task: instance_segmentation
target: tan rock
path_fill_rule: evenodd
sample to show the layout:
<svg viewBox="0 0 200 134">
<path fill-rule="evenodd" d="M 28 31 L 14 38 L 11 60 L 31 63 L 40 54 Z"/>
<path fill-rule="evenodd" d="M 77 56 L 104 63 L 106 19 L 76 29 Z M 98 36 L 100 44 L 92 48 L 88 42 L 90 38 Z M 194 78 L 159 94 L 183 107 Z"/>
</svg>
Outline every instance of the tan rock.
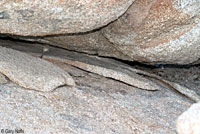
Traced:
<svg viewBox="0 0 200 134">
<path fill-rule="evenodd" d="M 187 111 L 180 115 L 177 121 L 177 128 L 178 134 L 199 134 L 200 130 L 200 103 L 195 103 L 197 104 L 193 104 Z"/>
<path fill-rule="evenodd" d="M 37 36 L 57 34 L 74 33 L 84 32 L 96 29 L 105 25 L 115 20 L 124 13 L 127 9 L 133 2 L 135 0 L 94 0 L 96 1 L 90 0 L 41 0 L 32 0 L 34 1 L 26 0 L 18 0 L 12 1 L 0 0 L 0 33 L 5 33 L 21 35 L 28 36 L 26 35 L 33 36 Z"/>
<path fill-rule="evenodd" d="M 76 77 L 77 86 L 74 88 L 66 87 L 58 88 L 53 92 L 43 93 L 30 90 L 25 90 L 17 85 L 12 83 L 1 85 L 0 83 L 0 124 L 1 130 L 8 128 L 13 130 L 18 129 L 22 129 L 24 133 L 33 134 L 57 133 L 62 134 L 77 134 L 81 133 L 86 134 L 110 134 L 114 133 L 125 134 L 176 134 L 175 121 L 182 112 L 190 106 L 190 102 L 164 88 L 158 92 L 146 92 L 113 80 L 104 78 L 96 78 L 86 74 L 85 77 Z"/>
<path fill-rule="evenodd" d="M 69 50 L 77 51 L 78 52 L 82 52 L 94 55 L 105 56 L 119 58 L 117 59 L 131 60 L 128 56 L 119 51 L 115 48 L 114 48 L 112 43 L 111 43 L 104 37 L 100 31 L 98 31 L 94 32 L 76 35 L 68 35 L 44 37 L 37 39 L 24 38 L 22 37 L 20 38 L 27 40 L 36 41 L 42 43 L 48 44 L 59 47 L 68 49 Z"/>
<path fill-rule="evenodd" d="M 2 47 L 0 47 L 0 73 L 2 73 L 8 77 L 11 80 L 16 83 L 25 88 L 30 89 L 46 92 L 47 91 L 51 91 L 58 87 L 63 85 L 67 85 L 74 86 L 75 84 L 74 80 L 73 80 L 69 74 L 55 65 L 49 62 L 43 60 L 18 51 Z"/>
<path fill-rule="evenodd" d="M 200 1 L 196 0 L 189 1 L 185 0 L 136 0 L 126 13 L 119 19 L 104 29 L 103 32 L 107 39 L 114 44 L 116 49 L 117 49 L 124 54 L 130 56 L 131 60 L 136 60 L 142 62 L 155 63 L 182 64 L 186 64 L 191 63 L 197 61 L 200 57 L 200 17 Z"/>
<path fill-rule="evenodd" d="M 44 53 L 43 54 L 43 59 L 47 60 L 57 65 L 61 65 L 57 63 L 59 62 L 69 64 L 75 67 L 80 68 L 85 71 L 93 73 L 109 78 L 117 80 L 132 86 L 135 87 L 146 90 L 152 90 L 156 91 L 161 89 L 162 88 L 161 83 L 167 86 L 173 90 L 175 90 L 186 97 L 196 102 L 200 100 L 199 94 L 189 88 L 188 88 L 187 84 L 183 86 L 175 82 L 172 82 L 171 79 L 166 80 L 161 77 L 158 76 L 151 73 L 148 73 L 139 69 L 135 69 L 135 68 L 116 60 L 107 58 L 98 57 L 66 50 L 61 48 L 49 46 L 46 47 L 48 47 L 48 51 Z M 10 42 L 6 42 L 4 41 L 3 45 L 6 47 L 15 49 L 32 55 L 35 56 L 41 55 L 41 50 L 42 50 L 44 46 L 39 44 L 22 43 L 16 42 L 14 43 Z M 78 73 L 74 74 L 74 72 L 78 69 L 73 69 L 74 71 L 69 71 L 70 69 L 69 67 L 64 69 L 66 71 L 70 73 L 70 75 L 77 77 L 82 77 L 85 75 Z M 179 72 L 173 68 L 173 69 L 173 74 Z M 161 72 L 165 71 L 161 69 Z M 169 72 L 165 73 L 169 75 Z"/>
<path fill-rule="evenodd" d="M 112 79 L 110 79 L 78 69 L 73 67 L 58 60 L 57 62 L 52 62 L 64 70 L 69 71 L 76 83 L 76 87 L 72 88 L 68 86 L 58 88 L 52 92 L 40 92 L 33 90 L 27 90 L 12 82 L 4 84 L 0 84 L 0 124 L 1 132 L 8 128 L 12 130 L 18 129 L 25 133 L 33 134 L 37 133 L 39 134 L 48 133 L 75 134 L 79 133 L 90 134 L 92 133 L 97 134 L 108 134 L 112 133 L 129 134 L 135 133 L 142 134 L 176 134 L 175 122 L 179 115 L 191 105 L 191 101 L 171 90 L 162 84 L 160 90 L 154 91 L 145 91 Z M 49 51 L 43 56 L 56 56 L 79 60 L 88 64 L 92 64 L 118 70 L 119 73 L 128 74 L 135 72 L 142 76 L 147 76 L 151 77 L 151 75 L 147 75 L 144 71 L 138 70 L 120 62 L 114 62 L 114 60 L 104 59 L 109 62 L 103 62 L 101 58 L 94 59 L 94 56 L 89 56 L 85 54 L 73 54 L 74 52 L 56 48 L 54 50 L 49 46 Z M 22 44 L 18 43 L 8 44 L 5 41 L 3 44 L 8 47 L 14 48 L 21 51 L 22 50 L 30 54 L 39 55 L 43 46 L 34 44 Z M 106 75 L 111 75 L 109 71 Z"/>
<path fill-rule="evenodd" d="M 69 35 L 51 36 L 44 37 L 37 39 L 32 39 L 32 40 L 57 46 L 71 50 L 104 56 L 114 57 L 120 59 L 132 61 L 136 61 L 153 64 L 184 64 L 195 63 L 200 57 L 200 31 L 200 2 L 197 0 L 191 1 L 167 0 L 169 1 L 163 0 L 150 1 L 146 0 L 136 0 L 133 4 L 125 14 L 116 21 L 104 28 L 93 32 L 78 34 Z M 22 38 L 28 40 L 31 38 Z"/>
<path fill-rule="evenodd" d="M 1 72 L 0 75 L 0 84 L 3 84 L 8 82 L 8 81 L 5 76 L 5 74 L 4 76 Z"/>
</svg>

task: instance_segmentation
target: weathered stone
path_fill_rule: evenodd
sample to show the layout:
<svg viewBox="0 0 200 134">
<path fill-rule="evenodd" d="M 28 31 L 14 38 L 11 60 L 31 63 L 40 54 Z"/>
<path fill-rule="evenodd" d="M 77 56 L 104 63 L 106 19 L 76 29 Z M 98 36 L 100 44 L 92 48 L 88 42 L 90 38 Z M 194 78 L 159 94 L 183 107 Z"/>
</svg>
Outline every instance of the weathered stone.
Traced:
<svg viewBox="0 0 200 134">
<path fill-rule="evenodd" d="M 33 134 L 37 133 L 41 134 L 46 133 L 75 134 L 79 133 L 90 134 L 109 134 L 113 133 L 126 134 L 150 134 L 159 134 L 163 133 L 176 134 L 175 122 L 179 115 L 188 108 L 192 103 L 176 94 L 165 88 L 159 91 L 153 92 L 141 90 L 113 80 L 102 77 L 98 78 L 85 74 L 85 77 L 78 77 L 74 78 L 77 84 L 75 88 L 66 87 L 58 88 L 53 92 L 43 93 L 30 90 L 24 90 L 16 84 L 10 83 L 2 85 L 0 83 L 0 125 L 1 129 L 22 129 L 24 133 Z M 65 63 L 62 67 L 68 66 Z"/>
<path fill-rule="evenodd" d="M 30 36 L 37 36 L 58 34 L 73 33 L 78 33 L 93 30 L 106 25 L 112 21 L 116 20 L 120 16 L 122 15 L 133 2 L 135 0 L 95 0 L 97 1 L 89 0 L 41 0 L 32 0 L 34 1 L 26 0 L 17 0 L 13 1 L 0 0 L 0 33 L 6 33 L 19 35 Z"/>
<path fill-rule="evenodd" d="M 61 58 L 49 56 L 44 56 L 44 59 L 49 60 L 47 61 L 59 60 L 76 67 L 92 73 L 98 74 L 105 77 L 110 78 L 117 80 L 118 80 L 127 84 L 141 89 L 148 90 L 158 90 L 161 88 L 156 83 L 151 81 L 152 80 L 147 79 L 142 76 L 141 76 L 130 70 L 125 71 L 127 70 L 121 68 L 117 66 L 115 66 L 119 64 L 120 63 L 116 64 L 115 61 L 109 60 L 106 63 L 104 59 L 97 60 L 99 59 L 93 58 L 93 60 L 92 61 L 97 63 L 98 62 L 100 64 L 90 64 L 82 62 L 77 61 L 74 59 L 73 61 L 66 58 Z M 101 66 L 102 65 L 104 66 Z"/>
<path fill-rule="evenodd" d="M 0 75 L 0 84 L 3 84 L 8 82 L 8 81 L 5 76 L 5 74 L 4 76 L 1 72 Z"/>
<path fill-rule="evenodd" d="M 60 86 L 65 85 L 69 85 L 73 86 L 75 85 L 74 81 L 68 73 L 51 63 L 43 60 L 18 51 L 3 47 L 0 47 L 0 72 L 7 76 L 8 78 L 21 86 L 26 88 L 45 92 L 47 91 L 51 91 Z"/>
<path fill-rule="evenodd" d="M 195 92 L 200 95 L 200 88 L 199 90 L 200 84 L 200 70 L 199 72 L 200 67 L 199 65 L 193 66 L 180 66 L 182 67 L 176 66 L 169 66 L 167 65 L 162 68 L 158 68 L 151 70 L 155 74 L 165 79 L 165 80 L 172 81 L 176 83 L 178 83 L 183 86 L 189 88 Z"/>
<path fill-rule="evenodd" d="M 173 91 L 167 86 L 160 83 L 161 89 L 154 92 L 142 90 L 115 80 L 106 78 L 101 76 L 80 70 L 58 60 L 53 63 L 71 74 L 76 83 L 76 87 L 72 88 L 68 86 L 66 87 L 58 88 L 52 92 L 43 93 L 32 90 L 26 90 L 11 82 L 4 84 L 0 84 L 0 128 L 13 130 L 17 129 L 28 133 L 67 133 L 71 134 L 75 133 L 92 133 L 96 134 L 103 133 L 123 133 L 130 134 L 134 133 L 155 134 L 165 133 L 176 134 L 175 122 L 179 115 L 184 111 L 192 104 L 190 100 Z M 67 56 L 67 58 L 83 61 L 88 64 L 101 64 L 95 60 L 89 61 L 93 58 L 85 58 L 84 54 L 75 55 L 75 53 L 57 48 L 53 50 L 49 46 L 49 52 L 44 53 L 44 57 L 55 54 L 55 56 Z M 37 56 L 41 55 L 42 45 L 35 44 L 19 43 L 16 42 L 8 45 L 6 42 L 0 42 L 4 46 L 10 47 L 18 50 L 22 50 L 30 54 Z M 129 70 L 130 66 L 116 61 L 118 67 L 129 73 L 135 69 Z M 151 77 L 151 75 L 140 70 L 135 70 L 135 72 L 142 75 Z M 178 71 L 173 69 L 170 70 L 175 72 L 173 74 L 178 73 L 183 74 L 183 70 Z M 175 81 L 174 77 L 169 77 L 171 81 Z M 188 76 L 183 75 L 183 77 L 179 77 L 180 80 Z M 111 60 L 107 59 L 111 65 L 112 64 Z M 197 77 L 192 78 L 197 82 Z M 164 72 L 168 75 L 172 73 Z M 159 72 L 163 72 L 162 68 Z M 88 57 L 95 57 L 93 56 L 87 56 Z M 60 51 L 54 51 L 58 49 Z M 103 66 L 103 64 L 98 66 Z"/>
<path fill-rule="evenodd" d="M 200 103 L 195 103 L 197 104 L 193 104 L 187 111 L 180 115 L 180 116 L 177 121 L 177 130 L 179 134 L 198 134 L 200 131 Z"/>
<path fill-rule="evenodd" d="M 199 54 L 200 46 L 200 31 L 200 10 L 199 12 L 200 5 L 199 1 L 195 0 L 194 1 L 162 0 L 153 1 L 141 0 L 136 0 L 133 4 L 125 14 L 120 18 L 116 21 L 110 24 L 106 27 L 95 32 L 86 33 L 70 35 L 65 35 L 44 37 L 37 39 L 32 39 L 33 41 L 37 41 L 68 49 L 91 54 L 97 54 L 101 56 L 107 56 L 125 60 L 142 62 L 154 64 L 184 64 L 195 63 L 200 57 L 200 52 Z M 21 38 L 23 39 L 30 40 L 30 38 Z"/>
<path fill-rule="evenodd" d="M 88 55 L 75 52 L 72 52 L 62 49 L 49 46 L 48 48 L 49 50 L 43 54 L 43 59 L 48 60 L 53 63 L 55 60 L 59 60 L 77 67 L 87 71 L 101 75 L 105 77 L 111 78 L 139 88 L 147 90 L 158 90 L 161 88 L 156 83 L 144 77 L 137 74 L 133 71 L 128 68 L 127 69 L 128 65 L 122 63 L 115 60 L 97 57 L 95 56 L 88 56 Z M 26 43 L 18 44 L 10 44 L 9 42 L 7 46 L 5 42 L 4 46 L 7 47 L 15 48 L 16 50 L 20 50 L 20 51 L 35 55 L 40 55 L 43 46 L 38 44 L 39 45 L 35 45 L 35 47 L 33 50 L 34 45 L 32 44 Z"/>
<path fill-rule="evenodd" d="M 48 44 L 59 47 L 68 49 L 69 50 L 77 51 L 78 52 L 82 52 L 94 55 L 104 56 L 113 57 L 120 59 L 127 60 L 133 60 L 112 46 L 114 45 L 111 43 L 103 36 L 102 35 L 100 31 L 96 31 L 96 32 L 87 33 L 74 35 L 65 35 L 45 37 L 39 38 L 35 38 L 21 37 L 20 39 L 24 40 L 35 41 L 42 43 Z"/>
<path fill-rule="evenodd" d="M 26 47 L 29 43 L 15 40 L 16 41 L 14 41 L 10 39 L 7 39 L 3 38 L 5 39 L 0 39 L 0 46 L 13 49 L 16 50 L 23 50 L 23 52 L 27 53 L 35 57 L 41 57 L 43 52 L 43 49 L 44 47 L 39 46 L 38 43 L 32 43 L 32 45 L 28 45 L 30 46 Z"/>
<path fill-rule="evenodd" d="M 43 59 L 44 59 L 57 64 L 56 60 L 57 61 L 60 61 L 64 63 L 69 64 L 75 67 L 80 68 L 83 70 L 100 75 L 105 77 L 114 79 L 141 89 L 148 90 L 159 90 L 163 87 L 159 85 L 161 84 L 161 83 L 166 85 L 171 88 L 171 89 L 176 91 L 188 98 L 196 102 L 200 101 L 200 96 L 196 93 L 199 91 L 193 91 L 190 86 L 185 85 L 185 87 L 177 83 L 170 80 L 166 80 L 161 77 L 158 76 L 148 72 L 137 69 L 136 69 L 121 62 L 111 59 L 94 56 L 92 56 L 85 54 L 70 51 L 55 47 L 50 46 L 46 46 L 49 50 L 44 53 L 43 54 Z M 8 45 L 5 41 L 4 43 L 0 43 L 1 44 L 6 47 L 13 48 L 20 51 L 28 53 L 32 55 L 37 55 L 35 56 L 41 55 L 41 51 L 44 47 L 44 46 L 40 44 L 20 43 L 13 43 L 9 42 Z M 72 76 L 81 76 L 84 74 L 76 74 Z M 69 72 L 66 68 L 65 70 L 71 74 L 73 73 Z"/>
<path fill-rule="evenodd" d="M 114 44 L 116 49 L 125 55 L 129 56 L 132 60 L 136 60 L 142 62 L 153 63 L 182 64 L 186 64 L 191 63 L 197 61 L 200 57 L 200 1 L 198 0 L 146 0 L 136 0 L 126 13 L 119 19 L 113 23 L 104 28 L 103 33 L 108 40 Z"/>
</svg>

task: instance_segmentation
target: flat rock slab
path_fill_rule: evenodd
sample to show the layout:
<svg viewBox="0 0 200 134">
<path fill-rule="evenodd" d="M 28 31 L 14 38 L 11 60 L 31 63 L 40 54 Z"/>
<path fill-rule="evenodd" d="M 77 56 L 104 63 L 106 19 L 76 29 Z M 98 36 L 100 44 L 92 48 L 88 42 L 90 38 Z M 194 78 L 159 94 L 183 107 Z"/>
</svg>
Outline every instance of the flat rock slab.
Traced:
<svg viewBox="0 0 200 134">
<path fill-rule="evenodd" d="M 176 91 L 188 98 L 189 98 L 197 103 L 200 99 L 199 95 L 194 91 L 191 90 L 190 87 L 184 87 L 177 83 L 168 81 L 158 76 L 151 73 L 147 73 L 146 71 L 139 70 L 121 62 L 111 59 L 94 56 L 89 55 L 75 52 L 62 49 L 49 46 L 45 46 L 38 44 L 22 43 L 18 42 L 17 45 L 14 43 L 8 42 L 4 40 L 4 43 L 0 43 L 1 44 L 6 47 L 13 48 L 17 50 L 21 51 L 38 56 L 41 56 L 41 52 L 45 47 L 45 50 L 49 50 L 44 53 L 43 54 L 43 59 L 47 60 L 54 63 L 54 62 L 58 61 L 69 64 L 76 67 L 86 71 L 90 72 L 109 78 L 114 79 L 135 87 L 146 90 L 159 90 L 163 87 L 160 85 L 164 84 L 170 87 L 171 89 Z"/>
<path fill-rule="evenodd" d="M 95 56 L 90 56 L 86 54 L 83 54 L 66 50 L 49 46 L 48 47 L 48 51 L 44 53 L 43 58 L 52 62 L 52 60 L 59 60 L 68 64 L 75 66 L 84 70 L 87 71 L 101 75 L 105 77 L 111 78 L 139 88 L 141 89 L 150 90 L 159 90 L 160 86 L 158 85 L 153 81 L 142 76 L 141 76 L 132 70 L 131 71 L 131 67 L 127 65 L 112 59 L 102 58 Z M 33 46 L 35 45 L 31 44 L 20 44 L 16 45 L 12 44 L 6 45 L 6 43 L 5 42 L 4 46 L 14 48 L 18 50 L 32 54 L 32 53 L 36 53 L 33 55 L 40 55 L 41 50 L 44 46 L 37 44 L 35 48 Z"/>
<path fill-rule="evenodd" d="M 116 20 L 120 16 L 123 14 L 134 1 L 135 0 L 77 0 L 36 0 L 32 1 L 28 0 L 6 1 L 2 0 L 4 1 L 0 1 L 0 33 L 5 33 L 28 36 L 37 36 L 57 34 L 74 33 L 84 32 L 88 31 L 93 30 L 106 25 L 112 21 Z"/>
<path fill-rule="evenodd" d="M 1 84 L 0 82 L 0 128 L 6 129 L 9 128 L 13 130 L 18 129 L 27 133 L 33 134 L 38 133 L 60 133 L 75 134 L 79 133 L 90 134 L 99 134 L 103 133 L 110 134 L 110 133 L 129 134 L 135 133 L 142 134 L 156 134 L 165 133 L 176 134 L 176 120 L 187 108 L 191 106 L 192 102 L 184 97 L 177 94 L 166 85 L 162 85 L 160 90 L 152 91 L 140 90 L 137 88 L 118 81 L 78 69 L 56 59 L 54 63 L 62 69 L 70 73 L 76 83 L 76 87 L 72 88 L 68 86 L 58 88 L 52 92 L 39 92 L 32 90 L 27 90 L 12 82 Z M 34 44 L 36 46 L 29 50 L 25 44 L 16 46 L 15 47 L 13 42 L 13 46 L 8 44 L 7 46 L 20 50 L 26 50 L 26 53 L 36 53 L 38 50 L 38 56 L 39 56 L 43 46 Z M 80 62 L 84 62 L 92 65 L 99 64 L 86 59 L 81 55 L 75 59 Z M 117 68 L 124 67 L 123 74 L 127 68 L 119 62 L 115 63 L 108 63 L 115 67 L 117 63 Z M 63 55 L 70 54 L 70 51 L 64 51 L 60 51 L 60 57 L 62 58 L 62 53 L 65 52 Z M 47 56 L 56 51 L 50 48 L 49 53 L 45 53 Z M 7 44 L 4 40 L 4 47 Z M 97 65 L 102 67 L 104 65 Z"/>
<path fill-rule="evenodd" d="M 3 47 L 0 47 L 0 72 L 5 75 L 11 80 L 23 87 L 30 89 L 46 92 L 47 91 L 51 91 L 60 86 L 64 85 L 68 85 L 73 86 L 75 85 L 74 81 L 69 74 L 55 65 L 39 58 L 34 57 L 25 53 L 20 52 L 15 50 Z"/>
</svg>

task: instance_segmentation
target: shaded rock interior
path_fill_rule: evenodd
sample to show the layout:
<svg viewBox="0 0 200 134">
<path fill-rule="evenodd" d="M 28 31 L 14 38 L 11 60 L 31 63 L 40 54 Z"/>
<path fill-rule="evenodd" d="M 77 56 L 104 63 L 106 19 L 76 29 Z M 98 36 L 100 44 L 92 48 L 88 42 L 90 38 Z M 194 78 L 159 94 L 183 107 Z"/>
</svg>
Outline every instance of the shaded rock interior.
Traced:
<svg viewBox="0 0 200 134">
<path fill-rule="evenodd" d="M 121 62 L 122 64 L 126 64 L 137 69 L 143 70 L 160 76 L 165 79 L 170 81 L 180 83 L 180 84 L 185 86 L 190 89 L 195 91 L 199 96 L 200 94 L 200 89 L 199 91 L 200 83 L 200 64 L 189 64 L 185 65 L 175 64 L 154 64 L 154 65 L 133 61 L 124 60 L 116 58 L 109 57 L 96 55 L 97 54 L 90 54 L 88 55 L 93 55 L 101 57 L 115 60 Z M 6 44 L 12 43 L 12 47 L 16 45 L 16 47 L 17 49 L 17 44 L 33 44 L 37 46 L 38 44 L 41 45 L 47 45 L 51 46 L 51 44 L 48 44 L 39 42 L 38 43 L 36 39 L 42 38 L 40 37 L 22 37 L 23 38 L 21 39 L 17 39 L 21 37 L 19 36 L 14 36 L 2 34 L 0 36 L 0 46 L 4 46 L 9 47 Z M 53 46 L 53 47 L 68 50 L 67 48 L 61 48 L 57 46 Z M 34 41 L 23 40 L 27 38 L 27 39 L 35 39 L 33 40 Z M 80 52 L 78 51 L 80 54 L 86 52 Z M 98 29 L 94 31 L 91 32 L 99 31 L 98 30 Z M 41 50 L 41 56 L 43 52 Z M 74 50 L 69 50 L 70 51 L 72 51 Z M 13 48 L 14 50 L 15 48 L 15 47 Z M 74 52 L 77 52 L 77 51 L 74 51 Z M 199 61 L 196 62 L 199 63 Z M 3 43 L 6 42 L 5 44 Z"/>
<path fill-rule="evenodd" d="M 162 88 L 158 91 L 147 91 L 139 89 L 112 79 L 109 79 L 96 74 L 90 73 L 55 60 L 55 64 L 60 67 L 71 75 L 78 86 L 74 89 L 67 87 L 62 87 L 55 90 L 54 92 L 45 94 L 33 91 L 23 90 L 23 88 L 10 81 L 5 84 L 0 83 L 1 97 L 0 97 L 3 102 L 1 107 L 5 107 L 5 111 L 0 111 L 7 114 L 11 120 L 4 121 L 2 127 L 6 127 L 21 118 L 20 115 L 16 115 L 11 112 L 7 106 L 10 105 L 14 106 L 14 104 L 8 104 L 4 99 L 9 98 L 13 99 L 19 106 L 14 110 L 20 114 L 23 110 L 26 114 L 24 105 L 28 105 L 30 111 L 33 113 L 27 117 L 23 117 L 23 124 L 19 123 L 12 127 L 18 127 L 24 129 L 26 133 L 45 132 L 76 133 L 81 131 L 85 133 L 126 133 L 128 134 L 133 132 L 138 133 L 176 133 L 175 122 L 179 115 L 187 109 L 193 102 L 190 100 L 170 89 L 165 85 L 160 85 Z M 167 80 L 179 83 L 195 91 L 200 96 L 200 65 L 164 65 L 160 64 L 156 65 L 149 65 L 136 62 L 133 62 L 111 58 L 123 64 L 126 64 L 135 68 L 156 74 Z M 12 44 L 12 48 L 17 50 L 18 44 L 34 44 L 35 46 L 42 45 L 37 42 L 33 42 L 15 39 L 10 37 L 0 37 L 0 46 L 5 46 L 9 47 L 9 44 Z M 40 125 L 38 118 L 49 123 Z M 31 127 L 27 125 L 32 117 L 34 121 Z M 33 130 L 34 126 L 38 128 L 38 130 Z M 0 114 L 0 119 L 4 116 Z M 14 93 L 15 97 L 11 98 Z M 53 122 L 57 122 L 55 126 Z"/>
<path fill-rule="evenodd" d="M 190 133 L 183 130 L 179 129 L 180 122 L 176 122 L 179 116 L 195 102 L 200 102 L 200 5 L 200 0 L 194 0 L 190 1 L 184 0 L 112 0 L 94 1 L 82 0 L 78 1 L 74 0 L 36 1 L 19 1 L 0 1 L 0 98 L 0 124 L 1 132 L 21 130 L 24 133 L 36 134 L 34 133 L 93 134 L 162 134 Z M 193 115 L 197 115 L 195 111 Z"/>
</svg>

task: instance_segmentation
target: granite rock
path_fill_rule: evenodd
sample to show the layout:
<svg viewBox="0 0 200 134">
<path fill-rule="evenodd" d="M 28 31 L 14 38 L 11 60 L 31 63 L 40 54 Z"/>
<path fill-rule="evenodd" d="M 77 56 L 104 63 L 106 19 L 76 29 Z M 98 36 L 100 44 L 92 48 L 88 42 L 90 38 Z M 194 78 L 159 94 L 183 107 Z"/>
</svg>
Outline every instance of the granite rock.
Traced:
<svg viewBox="0 0 200 134">
<path fill-rule="evenodd" d="M 67 85 L 74 86 L 75 84 L 74 80 L 71 77 L 68 73 L 62 70 L 62 69 L 51 63 L 36 57 L 34 57 L 25 53 L 21 52 L 11 49 L 3 47 L 0 47 L 0 72 L 8 77 L 9 79 L 23 87 L 30 89 L 44 92 L 51 91 L 60 86 Z"/>
<path fill-rule="evenodd" d="M 154 134 L 165 133 L 176 134 L 175 122 L 179 115 L 188 108 L 191 104 L 190 100 L 185 99 L 165 88 L 159 91 L 153 91 L 155 92 L 141 90 L 127 85 L 120 82 L 93 74 L 87 73 L 85 71 L 84 76 L 77 76 L 77 71 L 71 67 L 66 69 L 68 70 L 72 68 L 71 73 L 76 72 L 73 78 L 77 84 L 77 86 L 73 88 L 69 87 L 65 87 L 57 88 L 54 92 L 43 93 L 31 90 L 25 90 L 12 82 L 5 84 L 0 84 L 0 125 L 1 129 L 15 130 L 16 129 L 24 131 L 24 133 L 35 134 L 51 133 L 72 134 L 82 133 L 87 134 L 100 134 L 104 133 L 109 134 L 113 133 L 140 134 Z M 67 64 L 63 64 L 62 69 L 66 68 Z"/>
<path fill-rule="evenodd" d="M 33 134 L 38 133 L 40 134 L 47 133 L 75 134 L 80 133 L 88 134 L 115 133 L 123 133 L 130 134 L 134 133 L 143 134 L 156 134 L 165 133 L 176 134 L 176 120 L 181 113 L 191 106 L 192 101 L 179 94 L 165 84 L 159 83 L 160 90 L 148 91 L 137 88 L 118 81 L 101 76 L 90 72 L 84 71 L 69 65 L 64 62 L 57 60 L 54 64 L 70 74 L 76 83 L 76 87 L 64 86 L 60 87 L 50 92 L 40 92 L 33 90 L 28 90 L 11 81 L 4 83 L 0 83 L 0 125 L 1 131 L 16 131 Z M 73 54 L 62 49 L 58 51 L 53 50 L 49 46 L 49 51 L 44 54 L 44 57 L 52 55 L 59 56 L 84 62 L 88 64 L 100 64 L 105 67 L 109 67 L 114 69 L 115 65 L 108 59 L 109 62 L 106 64 L 99 62 L 101 58 L 94 60 L 93 56 L 87 55 L 88 59 L 82 54 Z M 39 56 L 41 52 L 42 45 L 36 44 L 29 45 L 24 43 L 23 44 L 15 42 L 12 45 L 5 42 L 0 42 L 5 47 L 9 47 L 18 50 L 23 50 L 27 53 Z M 116 62 L 118 71 L 129 74 L 131 73 L 129 66 L 118 61 Z M 113 65 L 112 67 L 106 65 L 109 63 Z"/>
<path fill-rule="evenodd" d="M 41 53 L 43 53 L 42 59 L 48 60 L 49 61 L 53 63 L 55 63 L 55 61 L 59 61 L 73 66 L 89 72 L 93 73 L 109 78 L 117 80 L 132 86 L 135 87 L 146 90 L 160 90 L 160 83 L 164 84 L 168 86 L 172 89 L 196 102 L 200 101 L 200 96 L 196 93 L 199 91 L 193 91 L 190 86 L 183 84 L 186 86 L 183 86 L 177 83 L 170 80 L 166 80 L 161 77 L 158 76 L 160 75 L 155 75 L 151 73 L 149 73 L 140 69 L 137 69 L 130 66 L 125 63 L 112 59 L 89 55 L 88 54 L 78 53 L 73 51 L 69 51 L 61 48 L 49 46 L 44 46 L 40 44 L 35 44 L 18 42 L 12 43 L 9 41 L 4 41 L 4 43 L 0 43 L 1 44 L 5 47 L 12 48 L 32 55 L 37 57 L 40 56 L 41 58 Z M 41 51 L 45 49 L 45 50 L 48 50 L 44 52 Z M 169 74 L 170 70 L 165 74 Z"/>
<path fill-rule="evenodd" d="M 154 81 L 150 79 L 152 78 L 146 78 L 141 74 L 137 74 L 137 70 L 133 69 L 129 66 L 113 59 L 110 59 L 101 57 L 93 56 L 81 53 L 74 52 L 55 47 L 49 46 L 48 47 L 48 51 L 44 52 L 42 57 L 41 58 L 50 62 L 55 63 L 57 62 L 55 61 L 60 61 L 66 64 L 69 64 L 76 67 L 86 71 L 89 72 L 93 73 L 109 78 L 114 79 L 135 87 L 146 90 L 159 90 L 160 86 Z M 38 56 L 42 54 L 41 50 L 43 49 L 43 45 L 38 44 L 22 43 L 13 43 L 5 41 L 6 42 L 0 44 L 0 45 L 3 44 L 4 47 L 16 49 L 17 50 L 37 57 Z M 32 67 L 30 64 L 30 68 Z"/>
<path fill-rule="evenodd" d="M 79 52 L 87 53 L 87 54 L 103 56 L 112 57 L 125 60 L 131 60 L 128 56 L 119 51 L 115 48 L 114 48 L 112 43 L 111 43 L 104 37 L 100 31 L 96 31 L 94 32 L 81 34 L 71 35 L 63 35 L 46 37 L 38 38 L 27 38 L 21 37 L 21 39 L 36 42 L 47 44 L 58 47 L 63 48 L 74 51 Z"/>
<path fill-rule="evenodd" d="M 188 64 L 197 61 L 200 57 L 200 1 L 198 0 L 146 0 L 136 0 L 128 10 L 125 14 L 116 21 L 111 24 L 103 29 L 103 33 L 106 38 L 115 45 L 115 49 L 128 56 L 134 61 L 136 61 L 154 64 Z"/>
<path fill-rule="evenodd" d="M 23 38 L 21 39 L 36 41 L 49 44 L 60 47 L 75 51 L 82 52 L 90 54 L 96 54 L 102 56 L 114 57 L 115 58 L 132 61 L 137 61 L 145 63 L 154 64 L 191 64 L 189 63 L 197 64 L 200 57 L 200 10 L 200 2 L 197 0 L 190 1 L 176 0 L 158 0 L 154 1 L 144 0 L 136 0 L 127 11 L 125 14 L 124 14 L 117 20 L 103 28 L 93 32 L 78 34 L 67 35 L 49 36 L 38 38 Z"/>
<path fill-rule="evenodd" d="M 195 103 L 197 104 L 193 104 L 189 109 L 179 116 L 178 120 L 177 121 L 177 132 L 180 134 L 199 134 L 200 130 L 200 103 Z"/>
<path fill-rule="evenodd" d="M 1 73 L 0 74 L 0 84 L 4 84 L 8 82 L 8 79 L 7 81 L 6 76 Z"/>
<path fill-rule="evenodd" d="M 0 33 L 5 33 L 18 35 L 29 36 L 38 36 L 59 34 L 72 33 L 77 33 L 90 31 L 101 27 L 106 25 L 112 21 L 116 20 L 120 16 L 126 11 L 128 7 L 132 4 L 134 0 L 94 0 L 96 1 L 90 0 L 41 0 L 36 0 L 32 1 L 28 0 L 18 0 L 12 1 L 0 0 Z"/>
</svg>

